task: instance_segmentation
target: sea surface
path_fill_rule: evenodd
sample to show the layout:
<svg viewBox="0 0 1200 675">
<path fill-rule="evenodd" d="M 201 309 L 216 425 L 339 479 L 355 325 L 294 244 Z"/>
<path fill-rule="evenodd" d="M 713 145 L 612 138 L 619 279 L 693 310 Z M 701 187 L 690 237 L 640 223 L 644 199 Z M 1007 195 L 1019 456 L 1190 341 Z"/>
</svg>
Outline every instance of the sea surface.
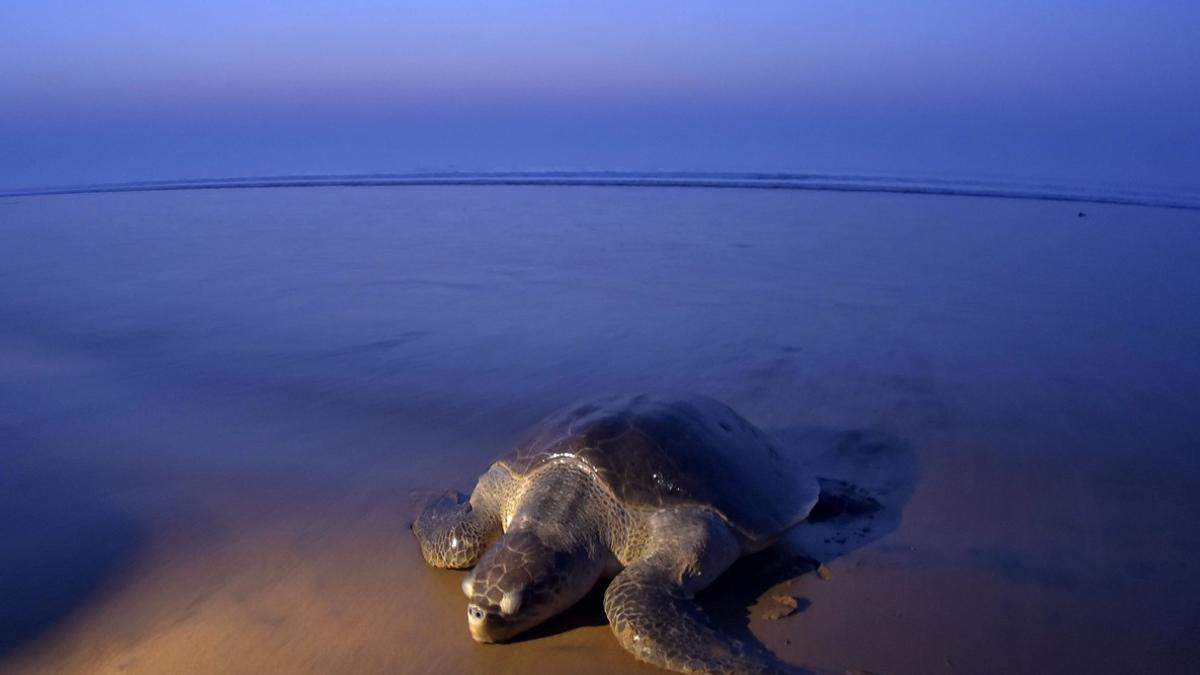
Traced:
<svg viewBox="0 0 1200 675">
<path fill-rule="evenodd" d="M 309 185 L 0 196 L 0 672 L 512 672 L 569 664 L 578 672 L 643 671 L 614 645 L 595 603 L 517 645 L 477 646 L 468 638 L 456 574 L 424 569 L 406 525 L 421 502 L 446 489 L 469 490 L 475 478 L 544 414 L 579 399 L 616 392 L 671 390 L 714 395 L 813 458 L 842 453 L 831 470 L 885 494 L 886 516 L 855 538 L 803 527 L 767 560 L 736 567 L 704 600 L 718 623 L 798 664 L 889 673 L 1138 672 L 1187 669 L 1200 659 L 1200 232 L 1200 210 L 1133 205 L 946 195 L 633 185 Z M 754 609 L 781 592 L 801 599 L 797 615 L 770 622 Z M 776 573 L 788 555 L 819 558 L 833 575 Z M 767 568 L 771 583 L 743 581 Z"/>
</svg>

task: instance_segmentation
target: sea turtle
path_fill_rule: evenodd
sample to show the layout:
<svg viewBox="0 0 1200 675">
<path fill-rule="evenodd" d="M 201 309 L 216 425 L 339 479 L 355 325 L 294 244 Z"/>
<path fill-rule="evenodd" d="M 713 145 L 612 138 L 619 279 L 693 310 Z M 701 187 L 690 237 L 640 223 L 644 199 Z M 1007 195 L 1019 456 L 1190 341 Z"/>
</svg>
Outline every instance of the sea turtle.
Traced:
<svg viewBox="0 0 1200 675">
<path fill-rule="evenodd" d="M 479 479 L 470 498 L 449 492 L 426 507 L 412 526 L 425 560 L 435 568 L 473 569 L 463 580 L 470 634 L 478 642 L 503 642 L 577 603 L 600 579 L 613 578 L 604 595 L 604 610 L 620 644 L 642 661 L 680 672 L 799 672 L 759 647 L 744 644 L 714 629 L 692 598 L 742 556 L 764 549 L 808 516 L 818 498 L 819 482 L 795 466 L 765 434 L 725 404 L 701 396 L 640 395 L 611 397 L 571 407 L 544 420 L 526 440 L 496 462 Z"/>
</svg>

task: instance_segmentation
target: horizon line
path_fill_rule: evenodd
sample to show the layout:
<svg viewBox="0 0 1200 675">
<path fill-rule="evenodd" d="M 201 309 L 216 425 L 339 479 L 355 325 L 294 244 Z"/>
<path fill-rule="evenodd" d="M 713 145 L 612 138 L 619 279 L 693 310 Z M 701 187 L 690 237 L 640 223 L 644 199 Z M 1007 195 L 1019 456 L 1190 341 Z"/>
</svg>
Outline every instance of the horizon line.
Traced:
<svg viewBox="0 0 1200 675">
<path fill-rule="evenodd" d="M 1090 203 L 1200 210 L 1200 196 L 1123 188 L 1091 189 L 1046 183 L 1021 183 L 1001 180 L 914 178 L 836 173 L 561 171 L 478 172 L 431 172 L 343 174 L 322 174 L 140 181 L 55 186 L 0 191 L 0 198 L 106 193 L 229 189 L 319 187 L 485 186 L 549 186 L 715 188 L 916 194 Z"/>
</svg>

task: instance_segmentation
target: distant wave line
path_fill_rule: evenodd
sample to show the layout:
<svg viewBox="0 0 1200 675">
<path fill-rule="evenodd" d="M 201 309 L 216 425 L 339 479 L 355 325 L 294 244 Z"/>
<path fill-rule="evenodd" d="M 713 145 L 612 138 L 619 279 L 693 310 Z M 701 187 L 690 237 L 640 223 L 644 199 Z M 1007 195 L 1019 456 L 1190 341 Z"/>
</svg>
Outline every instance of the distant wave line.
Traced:
<svg viewBox="0 0 1200 675">
<path fill-rule="evenodd" d="M 143 181 L 47 187 L 0 191 L 0 197 L 11 197 L 125 192 L 257 188 L 314 187 L 431 186 L 586 186 L 609 187 L 733 188 L 942 195 L 1127 205 L 1200 210 L 1200 196 L 1114 187 L 1100 190 L 1043 183 L 1025 183 L 955 179 L 913 178 L 843 174 L 755 172 L 610 172 L 530 171 L 524 172 L 440 172 L 353 174 L 334 174 Z"/>
</svg>

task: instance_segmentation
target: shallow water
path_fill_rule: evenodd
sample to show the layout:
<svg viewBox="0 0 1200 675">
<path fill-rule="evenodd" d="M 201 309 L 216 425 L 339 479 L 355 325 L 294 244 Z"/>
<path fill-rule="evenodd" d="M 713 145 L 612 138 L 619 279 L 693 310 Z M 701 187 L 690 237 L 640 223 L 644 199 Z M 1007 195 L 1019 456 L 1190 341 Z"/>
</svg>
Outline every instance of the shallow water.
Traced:
<svg viewBox="0 0 1200 675">
<path fill-rule="evenodd" d="M 707 392 L 813 456 L 849 448 L 829 469 L 889 493 L 888 512 L 871 533 L 839 545 L 837 533 L 805 526 L 769 557 L 736 567 L 705 599 L 717 621 L 799 663 L 894 673 L 1129 672 L 1196 662 L 1200 596 L 1191 561 L 1200 549 L 1200 272 L 1200 218 L 1195 211 L 954 197 L 615 187 L 310 187 L 0 198 L 0 666 L 17 672 L 520 671 L 587 660 L 578 672 L 639 668 L 612 641 L 594 602 L 516 646 L 476 647 L 467 636 L 457 574 L 425 570 L 404 524 L 433 491 L 464 488 L 536 419 L 564 403 L 604 392 L 664 389 Z M 797 616 L 770 622 L 746 607 L 783 591 L 805 600 Z M 778 562 L 803 553 L 825 560 L 834 574 L 828 581 Z"/>
</svg>

